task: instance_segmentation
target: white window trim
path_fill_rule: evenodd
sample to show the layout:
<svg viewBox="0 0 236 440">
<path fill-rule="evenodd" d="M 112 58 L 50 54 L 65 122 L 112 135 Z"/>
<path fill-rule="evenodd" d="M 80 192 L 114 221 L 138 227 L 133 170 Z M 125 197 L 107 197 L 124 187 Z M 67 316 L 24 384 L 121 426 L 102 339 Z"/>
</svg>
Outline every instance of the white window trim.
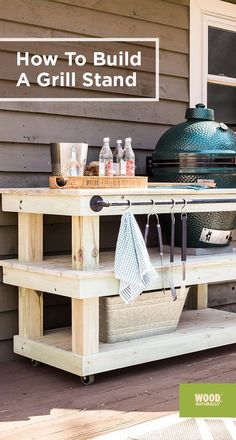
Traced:
<svg viewBox="0 0 236 440">
<path fill-rule="evenodd" d="M 221 77 L 214 75 L 208 75 L 208 25 L 230 30 L 236 30 L 236 5 L 218 0 L 190 0 L 190 106 L 195 106 L 199 101 L 207 105 L 207 82 L 229 85 L 235 85 L 235 78 Z"/>
<path fill-rule="evenodd" d="M 222 76 L 218 75 L 208 74 L 207 77 L 207 82 L 213 84 L 217 84 L 221 85 L 232 86 L 236 87 L 236 78 Z"/>
</svg>

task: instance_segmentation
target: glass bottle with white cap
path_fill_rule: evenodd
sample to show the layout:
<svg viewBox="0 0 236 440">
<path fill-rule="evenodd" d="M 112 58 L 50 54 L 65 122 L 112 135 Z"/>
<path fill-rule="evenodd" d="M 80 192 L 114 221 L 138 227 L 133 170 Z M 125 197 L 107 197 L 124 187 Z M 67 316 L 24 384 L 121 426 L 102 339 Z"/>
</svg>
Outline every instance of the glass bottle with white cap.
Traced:
<svg viewBox="0 0 236 440">
<path fill-rule="evenodd" d="M 113 154 L 113 175 L 116 176 L 120 176 L 121 174 L 121 170 L 123 153 L 122 144 L 122 140 L 117 140 L 116 143 L 117 144 Z"/>
<path fill-rule="evenodd" d="M 130 176 L 134 176 L 135 174 L 135 155 L 131 145 L 132 139 L 130 138 L 126 138 L 125 140 L 125 144 L 123 156 L 124 166 L 123 173 L 122 175 Z"/>
<path fill-rule="evenodd" d="M 72 145 L 71 152 L 71 158 L 69 166 L 69 175 L 74 177 L 79 176 L 79 165 L 77 159 L 77 155 L 76 146 L 74 145 Z"/>
<path fill-rule="evenodd" d="M 109 143 L 110 139 L 108 138 L 104 138 L 103 141 L 103 145 L 100 152 L 99 157 L 99 176 L 113 176 L 113 159 L 112 152 L 110 148 Z"/>
</svg>

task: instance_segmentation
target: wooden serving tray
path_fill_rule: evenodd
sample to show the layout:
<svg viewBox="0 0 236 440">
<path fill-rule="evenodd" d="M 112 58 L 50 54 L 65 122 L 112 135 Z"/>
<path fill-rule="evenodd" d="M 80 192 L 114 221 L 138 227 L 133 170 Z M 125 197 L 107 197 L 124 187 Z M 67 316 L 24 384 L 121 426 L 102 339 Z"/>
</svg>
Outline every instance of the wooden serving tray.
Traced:
<svg viewBox="0 0 236 440">
<path fill-rule="evenodd" d="M 122 176 L 116 177 L 86 176 L 77 177 L 49 176 L 49 184 L 50 188 L 55 189 L 78 189 L 101 188 L 147 188 L 148 178 L 146 177 L 137 177 L 139 176 L 130 177 Z"/>
</svg>

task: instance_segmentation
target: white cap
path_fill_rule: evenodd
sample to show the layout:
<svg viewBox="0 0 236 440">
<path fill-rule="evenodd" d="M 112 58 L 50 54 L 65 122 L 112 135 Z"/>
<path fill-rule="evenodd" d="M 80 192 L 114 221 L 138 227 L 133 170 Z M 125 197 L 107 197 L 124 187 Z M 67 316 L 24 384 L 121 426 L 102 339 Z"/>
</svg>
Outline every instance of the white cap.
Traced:
<svg viewBox="0 0 236 440">
<path fill-rule="evenodd" d="M 110 138 L 108 137 L 104 138 L 103 139 L 104 142 L 109 142 L 110 140 Z"/>
<path fill-rule="evenodd" d="M 125 138 L 125 142 L 131 142 L 132 140 L 132 138 L 128 137 L 130 138 Z"/>
<path fill-rule="evenodd" d="M 122 143 L 122 140 L 118 140 L 115 142 L 119 143 Z"/>
</svg>

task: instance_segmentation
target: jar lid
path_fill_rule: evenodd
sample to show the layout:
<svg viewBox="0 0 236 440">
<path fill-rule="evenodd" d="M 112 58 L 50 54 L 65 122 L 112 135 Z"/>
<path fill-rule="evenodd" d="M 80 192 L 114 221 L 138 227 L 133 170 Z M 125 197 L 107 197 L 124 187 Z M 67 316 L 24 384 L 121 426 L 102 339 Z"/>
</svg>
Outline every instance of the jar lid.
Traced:
<svg viewBox="0 0 236 440">
<path fill-rule="evenodd" d="M 185 117 L 187 120 L 198 119 L 205 120 L 209 120 L 213 121 L 214 119 L 214 110 L 212 109 L 206 108 L 204 104 L 200 103 L 198 103 L 195 108 L 189 108 L 186 110 Z"/>
</svg>

